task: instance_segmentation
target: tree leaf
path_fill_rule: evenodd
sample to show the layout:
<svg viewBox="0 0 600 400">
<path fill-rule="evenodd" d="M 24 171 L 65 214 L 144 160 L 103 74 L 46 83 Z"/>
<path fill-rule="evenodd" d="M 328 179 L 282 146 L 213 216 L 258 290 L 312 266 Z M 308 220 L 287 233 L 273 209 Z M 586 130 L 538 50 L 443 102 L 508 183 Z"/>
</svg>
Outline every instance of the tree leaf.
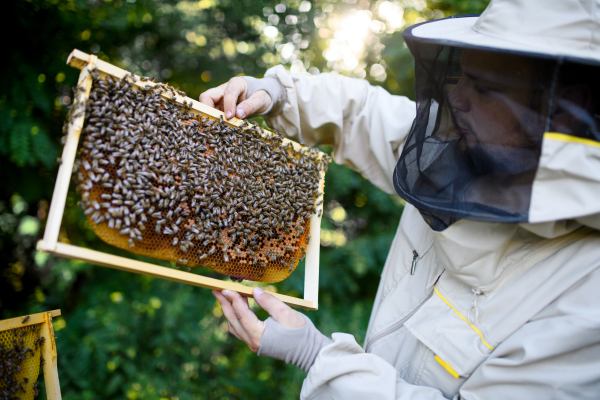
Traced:
<svg viewBox="0 0 600 400">
<path fill-rule="evenodd" d="M 11 130 L 9 142 L 10 148 L 10 153 L 11 160 L 21 167 L 25 165 L 30 157 L 30 139 L 31 135 L 30 131 L 33 125 L 30 121 L 18 121 Z"/>
<path fill-rule="evenodd" d="M 35 159 L 41 161 L 44 166 L 49 169 L 55 168 L 58 151 L 57 145 L 51 141 L 49 136 L 43 127 L 39 131 L 36 135 L 31 135 L 32 147 L 33 155 Z"/>
</svg>

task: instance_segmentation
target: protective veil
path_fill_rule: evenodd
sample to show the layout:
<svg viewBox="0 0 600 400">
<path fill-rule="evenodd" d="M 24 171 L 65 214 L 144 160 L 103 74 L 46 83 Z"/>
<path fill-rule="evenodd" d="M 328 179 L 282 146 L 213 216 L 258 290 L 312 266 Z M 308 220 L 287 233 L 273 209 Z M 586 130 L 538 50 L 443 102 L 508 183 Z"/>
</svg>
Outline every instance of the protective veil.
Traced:
<svg viewBox="0 0 600 400">
<path fill-rule="evenodd" d="M 600 212 L 600 202 L 593 193 L 600 193 L 600 60 L 577 57 L 588 55 L 577 50 L 573 56 L 529 49 L 523 44 L 504 49 L 501 40 L 492 40 L 487 43 L 470 42 L 468 32 L 459 32 L 462 26 L 471 27 L 477 18 L 466 16 L 416 25 L 407 29 L 403 35 L 415 59 L 417 115 L 394 173 L 394 185 L 399 195 L 418 208 L 433 229 L 441 230 L 461 218 L 493 222 L 542 222 L 576 218 Z M 486 12 L 492 14 L 495 10 L 493 1 Z M 476 22 L 485 25 L 486 13 Z M 439 25 L 452 24 L 451 33 L 445 28 Z"/>
</svg>

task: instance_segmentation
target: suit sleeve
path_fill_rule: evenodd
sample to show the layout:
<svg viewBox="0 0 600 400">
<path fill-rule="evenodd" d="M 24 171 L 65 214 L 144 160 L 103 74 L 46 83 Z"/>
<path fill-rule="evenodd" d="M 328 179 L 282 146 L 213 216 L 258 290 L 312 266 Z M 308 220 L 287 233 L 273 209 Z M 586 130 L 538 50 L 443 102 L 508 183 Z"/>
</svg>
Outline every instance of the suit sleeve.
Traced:
<svg viewBox="0 0 600 400">
<path fill-rule="evenodd" d="M 281 65 L 268 70 L 265 76 L 276 76 L 286 89 L 286 101 L 279 115 L 266 117 L 267 124 L 295 140 L 308 145 L 329 144 L 333 146 L 333 157 L 336 163 L 345 165 L 359 172 L 378 187 L 390 194 L 395 194 L 392 178 L 393 172 L 403 144 L 415 118 L 415 103 L 405 97 L 392 95 L 380 87 L 370 86 L 368 81 L 324 73 L 314 76 L 306 74 L 289 74 Z"/>
<path fill-rule="evenodd" d="M 357 343 L 352 335 L 340 333 L 333 333 L 333 343 L 323 348 L 320 352 L 304 381 L 301 393 L 300 400 L 365 400 L 446 400 L 440 390 L 430 387 L 411 385 L 399 377 L 396 369 L 383 359 L 375 355 L 367 353 Z"/>
</svg>

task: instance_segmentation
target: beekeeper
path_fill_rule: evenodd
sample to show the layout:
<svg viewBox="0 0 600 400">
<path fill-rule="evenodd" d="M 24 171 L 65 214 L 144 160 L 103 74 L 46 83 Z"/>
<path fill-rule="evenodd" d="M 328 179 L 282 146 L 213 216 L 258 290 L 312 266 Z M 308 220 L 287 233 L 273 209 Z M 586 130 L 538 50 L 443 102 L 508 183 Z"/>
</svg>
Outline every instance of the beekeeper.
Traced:
<svg viewBox="0 0 600 400">
<path fill-rule="evenodd" d="M 404 38 L 415 59 L 416 103 L 359 80 L 327 74 L 288 74 L 281 65 L 269 70 L 263 79 L 236 78 L 201 95 L 201 102 L 223 109 L 228 118 L 262 114 L 272 127 L 305 144 L 334 143 L 333 159 L 358 171 L 384 191 L 402 196 L 407 202 L 383 272 L 363 347 L 350 334 L 334 333 L 331 339 L 322 335 L 306 317 L 256 288 L 254 298 L 273 317 L 260 322 L 237 292 L 215 292 L 233 335 L 246 342 L 252 351 L 292 363 L 309 372 L 300 393 L 302 399 L 548 399 L 598 399 L 600 392 L 600 0 L 493 0 L 480 17 L 465 16 L 427 22 L 406 28 Z"/>
</svg>

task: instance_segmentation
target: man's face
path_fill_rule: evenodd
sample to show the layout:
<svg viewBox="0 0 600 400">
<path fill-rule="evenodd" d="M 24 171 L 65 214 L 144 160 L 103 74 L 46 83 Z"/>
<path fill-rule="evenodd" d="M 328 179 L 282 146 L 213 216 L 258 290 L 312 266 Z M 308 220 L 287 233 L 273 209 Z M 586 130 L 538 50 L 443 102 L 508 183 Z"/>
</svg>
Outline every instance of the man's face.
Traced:
<svg viewBox="0 0 600 400">
<path fill-rule="evenodd" d="M 479 174 L 502 173 L 509 175 L 517 175 L 534 170 L 537 164 L 545 120 L 545 95 L 534 89 L 535 69 L 530 60 L 519 56 L 464 49 L 461 55 L 460 62 L 463 74 L 458 83 L 448 95 L 449 103 L 454 112 L 456 123 L 456 133 L 460 136 L 459 151 L 469 157 L 474 168 Z"/>
</svg>

